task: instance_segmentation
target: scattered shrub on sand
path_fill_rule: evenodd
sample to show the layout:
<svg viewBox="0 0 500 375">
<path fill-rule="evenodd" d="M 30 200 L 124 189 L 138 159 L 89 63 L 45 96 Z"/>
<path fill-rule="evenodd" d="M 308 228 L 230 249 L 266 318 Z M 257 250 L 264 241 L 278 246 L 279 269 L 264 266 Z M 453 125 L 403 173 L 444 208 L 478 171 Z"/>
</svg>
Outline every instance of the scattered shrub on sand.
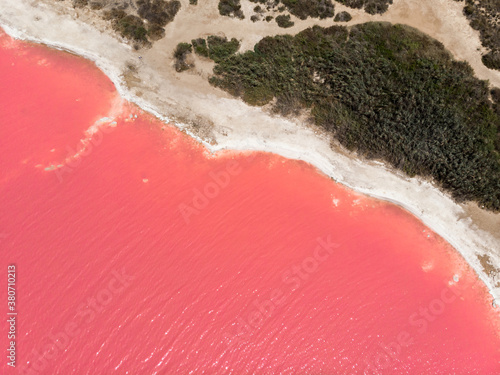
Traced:
<svg viewBox="0 0 500 375">
<path fill-rule="evenodd" d="M 186 63 L 186 58 L 187 54 L 191 53 L 192 49 L 192 45 L 188 43 L 179 43 L 176 48 L 174 52 L 175 63 L 174 64 L 175 69 L 177 72 L 181 72 L 186 70 L 192 67 L 192 66 Z"/>
<path fill-rule="evenodd" d="M 219 13 L 222 15 L 231 17 L 235 17 L 240 19 L 244 19 L 244 15 L 241 9 L 241 7 L 240 0 L 220 0 L 218 5 Z"/>
<path fill-rule="evenodd" d="M 275 18 L 272 16 L 266 16 L 265 20 L 267 21 L 265 22 L 269 22 Z"/>
<path fill-rule="evenodd" d="M 500 1 L 496 0 L 465 0 L 464 14 L 468 19 L 472 28 L 479 31 L 482 45 L 487 48 L 489 52 L 482 56 L 482 60 L 484 65 L 491 69 L 500 70 Z"/>
<path fill-rule="evenodd" d="M 250 18 L 252 22 L 255 22 L 259 21 L 259 16 L 257 15 L 252 15 L 251 18 Z"/>
<path fill-rule="evenodd" d="M 189 0 L 190 5 L 197 5 L 198 4 L 198 0 Z"/>
<path fill-rule="evenodd" d="M 334 21 L 337 22 L 348 22 L 353 19 L 349 12 L 343 11 L 342 11 L 335 16 Z"/>
<path fill-rule="evenodd" d="M 276 17 L 275 20 L 279 27 L 284 28 L 288 28 L 294 26 L 294 22 L 290 20 L 290 15 L 280 15 Z"/>
<path fill-rule="evenodd" d="M 209 51 L 207 45 L 206 40 L 202 38 L 198 38 L 191 41 L 193 47 L 196 54 L 204 57 L 209 57 Z"/>
<path fill-rule="evenodd" d="M 233 54 L 218 61 L 209 82 L 254 105 L 264 105 L 276 98 L 275 110 L 292 114 L 299 108 L 309 108 L 315 123 L 333 134 L 345 147 L 369 158 L 381 158 L 411 176 L 431 177 L 458 200 L 474 200 L 489 209 L 500 210 L 500 118 L 496 104 L 490 100 L 490 95 L 497 100 L 500 92 L 490 92 L 487 82 L 475 78 L 472 69 L 467 63 L 456 61 L 441 43 L 409 27 L 384 23 L 368 23 L 348 28 L 338 25 L 327 28 L 315 27 L 304 30 L 295 36 L 285 35 L 264 38 L 250 51 Z"/>
</svg>

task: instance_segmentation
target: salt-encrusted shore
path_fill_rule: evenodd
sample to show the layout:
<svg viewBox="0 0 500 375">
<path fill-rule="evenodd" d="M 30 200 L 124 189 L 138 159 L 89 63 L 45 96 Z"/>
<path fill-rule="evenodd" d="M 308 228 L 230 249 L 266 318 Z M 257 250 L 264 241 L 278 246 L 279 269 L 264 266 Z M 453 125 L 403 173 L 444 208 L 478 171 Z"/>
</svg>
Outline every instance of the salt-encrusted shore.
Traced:
<svg viewBox="0 0 500 375">
<path fill-rule="evenodd" d="M 121 96 L 167 122 L 173 123 L 201 142 L 212 152 L 223 150 L 255 150 L 275 153 L 288 158 L 304 160 L 339 182 L 357 191 L 401 206 L 412 213 L 454 247 L 474 269 L 500 304 L 500 274 L 486 272 L 477 256 L 488 255 L 493 267 L 500 270 L 500 228 L 495 227 L 499 215 L 492 215 L 493 230 L 480 229 L 463 205 L 459 205 L 430 182 L 417 178 L 409 178 L 379 162 L 358 160 L 338 147 L 331 147 L 331 139 L 320 131 L 297 120 L 287 119 L 271 115 L 261 108 L 251 107 L 219 90 L 211 87 L 200 76 L 187 73 L 180 77 L 171 66 L 172 49 L 178 42 L 213 33 L 223 33 L 243 39 L 243 48 L 249 48 L 265 33 L 285 33 L 270 26 L 259 34 L 251 34 L 251 22 L 227 19 L 213 23 L 216 1 L 211 0 L 204 6 L 209 9 L 193 10 L 183 0 L 183 8 L 173 23 L 167 26 L 166 37 L 149 50 L 135 52 L 129 45 L 118 40 L 107 28 L 105 23 L 87 11 L 76 12 L 63 3 L 22 0 L 0 0 L 0 25 L 9 35 L 71 52 L 91 60 L 112 80 Z M 488 70 L 480 63 L 479 40 L 476 33 L 469 27 L 456 2 L 449 0 L 435 0 L 431 6 L 442 7 L 462 38 L 469 38 L 455 49 L 457 34 L 447 41 L 439 38 L 448 28 L 440 28 L 436 35 L 432 35 L 424 24 L 421 29 L 442 41 L 456 56 L 470 62 L 479 78 L 486 79 L 500 87 L 500 73 Z M 349 10 L 354 16 L 353 23 L 375 20 L 401 21 L 401 9 L 417 5 L 426 9 L 430 0 L 417 3 L 413 0 L 397 1 L 385 16 L 369 16 L 362 12 Z M 330 20 L 318 22 L 308 20 L 285 32 L 296 32 L 315 23 L 325 26 L 334 23 Z M 190 27 L 188 21 L 199 20 L 196 26 Z M 344 9 L 337 6 L 337 12 Z"/>
</svg>

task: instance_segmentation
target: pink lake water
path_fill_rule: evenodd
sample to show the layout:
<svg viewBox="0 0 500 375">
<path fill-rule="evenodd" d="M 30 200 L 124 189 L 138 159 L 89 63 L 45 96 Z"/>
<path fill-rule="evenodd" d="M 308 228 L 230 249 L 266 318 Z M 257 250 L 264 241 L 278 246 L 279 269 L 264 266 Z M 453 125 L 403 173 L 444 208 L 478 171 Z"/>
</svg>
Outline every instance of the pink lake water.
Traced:
<svg viewBox="0 0 500 375">
<path fill-rule="evenodd" d="M 1 324 L 2 373 L 14 374 L 500 374 L 499 314 L 493 310 L 487 290 L 452 247 L 403 209 L 349 191 L 305 163 L 270 154 L 224 152 L 214 156 L 188 136 L 120 99 L 110 80 L 90 62 L 70 54 L 14 40 L 0 32 L 0 238 L 2 283 L 7 284 L 7 266 L 16 264 L 16 368 L 8 367 L 8 324 Z M 1 286 L 0 299 L 7 318 L 7 290 Z"/>
</svg>

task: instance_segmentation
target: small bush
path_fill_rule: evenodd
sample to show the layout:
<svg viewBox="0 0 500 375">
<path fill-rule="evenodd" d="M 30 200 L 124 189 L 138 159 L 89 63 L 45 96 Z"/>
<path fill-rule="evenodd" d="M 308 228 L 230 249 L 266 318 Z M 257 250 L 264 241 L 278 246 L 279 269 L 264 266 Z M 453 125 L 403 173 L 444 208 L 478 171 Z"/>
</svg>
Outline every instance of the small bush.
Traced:
<svg viewBox="0 0 500 375">
<path fill-rule="evenodd" d="M 165 35 L 165 29 L 162 27 L 156 24 L 150 24 L 148 28 L 148 37 L 152 40 L 154 41 L 162 39 Z"/>
<path fill-rule="evenodd" d="M 279 27 L 284 28 L 288 28 L 294 26 L 294 22 L 290 20 L 290 15 L 279 15 L 275 19 Z"/>
<path fill-rule="evenodd" d="M 252 15 L 251 18 L 250 18 L 252 22 L 255 22 L 259 21 L 259 16 L 257 15 Z"/>
<path fill-rule="evenodd" d="M 498 104 L 500 103 L 500 88 L 496 88 L 491 89 L 490 93 L 493 101 Z"/>
<path fill-rule="evenodd" d="M 266 16 L 265 21 L 268 22 L 269 22 L 275 18 L 272 16 Z"/>
<path fill-rule="evenodd" d="M 197 5 L 198 1 L 199 0 L 189 0 L 190 5 Z"/>
<path fill-rule="evenodd" d="M 222 15 L 231 17 L 235 17 L 240 19 L 244 19 L 244 16 L 242 11 L 241 8 L 240 0 L 220 0 L 218 6 L 219 13 Z"/>
<path fill-rule="evenodd" d="M 500 70 L 500 51 L 496 51 L 494 52 L 492 51 L 482 56 L 482 61 L 484 65 L 490 69 L 493 69 Z"/>
<path fill-rule="evenodd" d="M 335 16 L 334 21 L 337 22 L 348 22 L 353 19 L 349 12 L 343 11 L 342 11 Z"/>
<path fill-rule="evenodd" d="M 92 2 L 90 2 L 90 8 L 93 10 L 99 10 L 103 8 L 104 6 L 104 4 L 100 2 L 94 1 Z"/>
<path fill-rule="evenodd" d="M 76 8 L 82 8 L 88 5 L 88 0 L 73 0 L 73 7 Z"/>
<path fill-rule="evenodd" d="M 175 63 L 174 64 L 175 69 L 177 72 L 181 72 L 193 67 L 186 63 L 186 57 L 188 53 L 191 53 L 192 49 L 192 45 L 188 43 L 179 43 L 176 48 L 174 52 Z"/>
</svg>

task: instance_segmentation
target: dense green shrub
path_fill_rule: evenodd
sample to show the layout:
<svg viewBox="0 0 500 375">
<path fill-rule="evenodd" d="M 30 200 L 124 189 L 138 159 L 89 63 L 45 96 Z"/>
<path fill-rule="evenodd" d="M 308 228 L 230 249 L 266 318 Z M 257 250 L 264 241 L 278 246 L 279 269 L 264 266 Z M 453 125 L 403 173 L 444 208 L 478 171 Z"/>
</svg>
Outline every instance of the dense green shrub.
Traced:
<svg viewBox="0 0 500 375">
<path fill-rule="evenodd" d="M 121 9 L 115 8 L 110 9 L 103 12 L 103 18 L 112 21 L 113 28 L 117 31 L 124 37 L 134 41 L 138 43 L 137 48 L 150 45 L 148 38 L 154 41 L 163 38 L 165 34 L 164 26 L 173 20 L 180 7 L 180 2 L 176 0 L 169 1 L 159 0 L 138 0 L 137 3 L 138 8 L 137 11 L 140 17 L 128 13 Z"/>
<path fill-rule="evenodd" d="M 240 44 L 237 39 L 233 38 L 229 41 L 225 37 L 213 36 L 214 35 L 207 37 L 207 41 L 209 53 L 209 57 L 216 62 L 223 61 L 224 59 L 238 51 Z"/>
<path fill-rule="evenodd" d="M 337 22 L 349 22 L 352 18 L 352 17 L 349 12 L 343 11 L 342 11 L 335 16 L 334 21 Z"/>
<path fill-rule="evenodd" d="M 104 19 L 113 21 L 112 22 L 113 29 L 120 33 L 124 37 L 134 41 L 142 45 L 146 45 L 148 42 L 147 35 L 147 31 L 144 23 L 142 19 L 136 16 L 132 15 L 128 15 L 125 11 L 114 8 L 105 12 L 104 13 Z"/>
<path fill-rule="evenodd" d="M 500 104 L 500 89 L 495 87 L 491 89 L 490 93 L 493 101 L 498 104 L 499 102 Z"/>
<path fill-rule="evenodd" d="M 393 0 L 337 0 L 341 3 L 349 7 L 356 9 L 364 8 L 365 11 L 370 14 L 381 14 L 388 10 L 389 5 L 393 3 Z"/>
<path fill-rule="evenodd" d="M 284 28 L 288 28 L 294 26 L 294 22 L 290 20 L 290 15 L 280 15 L 275 18 L 275 19 L 279 27 Z"/>
<path fill-rule="evenodd" d="M 476 79 L 468 63 L 455 61 L 440 43 L 409 27 L 379 23 L 368 23 L 350 28 L 340 26 L 308 28 L 295 36 L 284 35 L 264 38 L 250 51 L 240 54 L 232 54 L 219 61 L 209 82 L 254 105 L 263 105 L 276 98 L 276 111 L 293 114 L 299 108 L 309 108 L 316 123 L 332 133 L 346 147 L 370 158 L 381 158 L 410 175 L 430 176 L 460 200 L 475 200 L 490 209 L 500 210 L 500 118 L 496 106 L 489 99 L 490 93 L 487 82 Z"/>
<path fill-rule="evenodd" d="M 181 7 L 181 3 L 177 0 L 166 1 L 164 0 L 138 0 L 137 2 L 138 10 L 137 10 L 140 17 L 146 20 L 150 23 L 163 27 L 174 19 L 175 16 Z"/>
<path fill-rule="evenodd" d="M 191 41 L 195 53 L 201 56 L 205 57 L 209 57 L 209 51 L 207 45 L 206 40 L 202 38 L 198 38 Z"/>
<path fill-rule="evenodd" d="M 281 0 L 283 4 L 287 7 L 290 13 L 303 20 L 304 20 L 308 17 L 318 18 L 322 19 L 332 17 L 334 16 L 334 6 L 331 0 Z"/>
<path fill-rule="evenodd" d="M 117 23 L 117 29 L 123 36 L 139 42 L 147 42 L 147 31 L 145 27 L 144 23 L 142 19 L 136 16 L 132 15 L 128 15 L 120 19 Z"/>
<path fill-rule="evenodd" d="M 225 16 L 236 17 L 240 19 L 244 19 L 244 15 L 241 9 L 241 7 L 240 0 L 220 0 L 218 5 L 218 9 L 220 14 Z"/>
</svg>

